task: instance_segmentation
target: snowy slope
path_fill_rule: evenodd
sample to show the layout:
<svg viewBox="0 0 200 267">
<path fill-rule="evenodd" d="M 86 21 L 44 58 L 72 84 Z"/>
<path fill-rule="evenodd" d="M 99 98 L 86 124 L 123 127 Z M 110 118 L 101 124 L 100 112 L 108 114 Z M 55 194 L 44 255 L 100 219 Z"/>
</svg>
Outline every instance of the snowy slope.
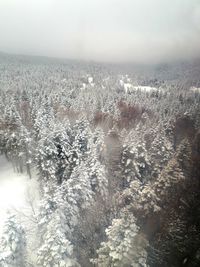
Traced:
<svg viewBox="0 0 200 267">
<path fill-rule="evenodd" d="M 8 210 L 13 209 L 22 213 L 29 213 L 31 209 L 29 202 L 31 198 L 35 206 L 37 201 L 38 197 L 37 183 L 35 178 L 31 179 L 25 174 L 21 174 L 15 173 L 12 167 L 12 164 L 6 160 L 4 156 L 0 156 L 0 233 Z"/>
</svg>

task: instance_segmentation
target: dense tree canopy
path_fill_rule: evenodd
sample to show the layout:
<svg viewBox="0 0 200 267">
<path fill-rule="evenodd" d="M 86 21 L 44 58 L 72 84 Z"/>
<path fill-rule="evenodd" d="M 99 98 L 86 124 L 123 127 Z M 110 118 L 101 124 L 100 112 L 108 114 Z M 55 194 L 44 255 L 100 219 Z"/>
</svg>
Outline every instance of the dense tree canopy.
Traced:
<svg viewBox="0 0 200 267">
<path fill-rule="evenodd" d="M 4 57 L 0 64 L 0 151 L 12 164 L 16 171 L 26 173 L 31 179 L 36 169 L 40 193 L 40 203 L 33 222 L 37 232 L 32 259 L 28 259 L 26 243 L 26 233 L 14 215 L 10 215 L 5 224 L 0 247 L 0 266 L 19 267 L 27 266 L 60 267 L 94 266 L 105 267 L 161 267 L 200 266 L 200 202 L 199 198 L 200 182 L 200 94 L 199 90 L 191 90 L 196 78 L 188 76 L 186 70 L 173 67 L 172 69 L 141 72 L 135 67 L 126 68 L 94 63 L 89 64 L 78 62 L 40 60 L 32 62 L 22 57 Z M 172 72 L 177 72 L 177 78 L 173 77 Z"/>
</svg>

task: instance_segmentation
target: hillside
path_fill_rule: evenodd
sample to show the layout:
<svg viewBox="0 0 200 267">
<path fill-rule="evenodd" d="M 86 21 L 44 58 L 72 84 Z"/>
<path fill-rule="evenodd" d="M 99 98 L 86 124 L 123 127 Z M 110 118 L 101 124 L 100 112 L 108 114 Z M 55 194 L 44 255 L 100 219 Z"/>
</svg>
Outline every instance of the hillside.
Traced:
<svg viewBox="0 0 200 267">
<path fill-rule="evenodd" d="M 199 196 L 200 184 L 200 61 L 161 64 L 157 65 L 115 64 L 35 57 L 9 55 L 0 53 L 0 182 L 0 206 L 4 224 L 2 228 L 0 247 L 0 266 L 30 267 L 91 267 L 159 267 L 200 266 L 200 200 Z"/>
</svg>

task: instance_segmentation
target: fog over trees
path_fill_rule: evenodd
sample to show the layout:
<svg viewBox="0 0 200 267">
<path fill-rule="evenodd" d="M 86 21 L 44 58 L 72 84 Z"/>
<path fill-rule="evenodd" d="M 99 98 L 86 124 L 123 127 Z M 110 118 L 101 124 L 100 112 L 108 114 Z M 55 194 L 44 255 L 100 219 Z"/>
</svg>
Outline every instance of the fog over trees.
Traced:
<svg viewBox="0 0 200 267">
<path fill-rule="evenodd" d="M 200 44 L 200 4 L 198 0 L 174 0 L 172 4 L 164 0 L 101 0 L 49 1 L 0 0 L 0 66 L 0 267 L 187 267 L 200 267 L 200 57 L 199 50 Z"/>
<path fill-rule="evenodd" d="M 75 59 L 90 60 L 105 62 L 121 62 L 158 63 L 189 59 L 199 57 L 200 37 L 200 4 L 199 0 L 173 0 L 173 3 L 166 0 L 83 0 L 28 0 L 0 0 L 0 51 L 18 54 L 24 54 Z"/>
</svg>

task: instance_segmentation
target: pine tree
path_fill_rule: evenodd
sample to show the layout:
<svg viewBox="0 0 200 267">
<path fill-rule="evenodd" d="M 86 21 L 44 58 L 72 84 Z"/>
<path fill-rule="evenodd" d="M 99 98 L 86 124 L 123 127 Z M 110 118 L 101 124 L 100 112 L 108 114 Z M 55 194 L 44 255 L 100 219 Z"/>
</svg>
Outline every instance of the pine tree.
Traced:
<svg viewBox="0 0 200 267">
<path fill-rule="evenodd" d="M 9 215 L 5 222 L 2 236 L 0 246 L 0 266 L 3 267 L 27 267 L 28 265 L 26 261 L 26 242 L 25 233 L 21 225 L 18 223 L 15 215 L 9 214 Z"/>
<path fill-rule="evenodd" d="M 132 129 L 124 138 L 124 139 L 121 156 L 121 161 L 122 181 L 122 185 L 124 188 L 129 186 L 132 181 L 138 179 L 141 183 L 145 184 L 151 177 L 152 165 L 147 147 L 146 142 L 143 136 L 143 130 L 145 133 L 145 128 L 144 130 L 142 126 L 139 125 L 135 128 L 137 129 Z"/>
<path fill-rule="evenodd" d="M 93 263 L 100 267 L 108 266 L 113 267 L 127 267 L 131 266 L 136 267 L 146 267 L 147 252 L 146 250 L 148 243 L 143 233 L 141 233 L 134 217 L 130 212 L 123 211 L 121 218 L 113 220 L 112 224 L 106 231 L 107 238 L 108 240 L 102 243 L 100 248 L 97 252 L 98 258 L 91 260 Z"/>
<path fill-rule="evenodd" d="M 37 255 L 37 266 L 46 267 L 44 266 L 53 267 L 80 267 L 75 258 L 73 251 L 73 247 L 71 243 L 67 238 L 65 231 L 66 228 L 65 223 L 65 216 L 58 211 L 60 210 L 57 210 L 53 215 L 50 221 L 47 225 L 45 234 L 43 236 L 43 240 L 42 244 L 39 249 Z"/>
<path fill-rule="evenodd" d="M 89 172 L 89 177 L 92 188 L 92 190 L 96 193 L 100 194 L 102 196 L 106 197 L 108 193 L 108 179 L 104 162 L 104 156 L 103 151 L 105 147 L 104 140 L 104 134 L 100 129 L 96 129 L 92 136 L 89 140 L 89 150 L 87 151 L 87 155 L 85 161 L 85 165 Z"/>
</svg>

